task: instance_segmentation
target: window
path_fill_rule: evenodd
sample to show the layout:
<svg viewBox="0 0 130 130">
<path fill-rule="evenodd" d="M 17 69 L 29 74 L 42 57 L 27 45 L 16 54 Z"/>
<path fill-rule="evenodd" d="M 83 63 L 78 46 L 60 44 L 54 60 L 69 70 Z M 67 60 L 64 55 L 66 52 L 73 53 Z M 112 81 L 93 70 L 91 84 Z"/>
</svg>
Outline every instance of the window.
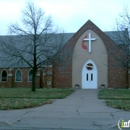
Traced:
<svg viewBox="0 0 130 130">
<path fill-rule="evenodd" d="M 15 76 L 15 81 L 19 82 L 22 81 L 22 72 L 19 70 L 17 70 Z"/>
<path fill-rule="evenodd" d="M 2 75 L 2 81 L 7 81 L 7 74 L 6 70 L 3 70 Z"/>
<path fill-rule="evenodd" d="M 86 76 L 86 80 L 88 81 L 88 73 Z"/>
<path fill-rule="evenodd" d="M 86 67 L 88 71 L 89 70 L 92 70 L 93 68 L 93 64 L 89 63 L 88 63 Z"/>
<path fill-rule="evenodd" d="M 91 72 L 91 81 L 93 81 L 93 74 Z"/>
<path fill-rule="evenodd" d="M 30 70 L 28 76 L 28 81 L 32 82 L 30 81 L 32 81 L 33 71 L 34 70 Z"/>
</svg>

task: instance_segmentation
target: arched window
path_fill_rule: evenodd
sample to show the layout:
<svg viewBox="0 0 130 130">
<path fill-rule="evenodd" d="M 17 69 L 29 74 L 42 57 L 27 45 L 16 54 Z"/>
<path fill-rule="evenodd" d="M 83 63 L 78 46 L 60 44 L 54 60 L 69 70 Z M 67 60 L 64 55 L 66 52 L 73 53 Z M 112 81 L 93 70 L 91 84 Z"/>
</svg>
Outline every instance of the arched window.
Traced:
<svg viewBox="0 0 130 130">
<path fill-rule="evenodd" d="M 7 74 L 6 70 L 3 70 L 2 73 L 2 81 L 7 81 Z"/>
<path fill-rule="evenodd" d="M 17 70 L 15 74 L 15 81 L 19 82 L 22 81 L 22 74 L 21 70 Z"/>
<path fill-rule="evenodd" d="M 30 70 L 28 76 L 28 81 L 32 82 L 30 81 L 32 81 L 33 71 L 34 70 Z"/>
</svg>

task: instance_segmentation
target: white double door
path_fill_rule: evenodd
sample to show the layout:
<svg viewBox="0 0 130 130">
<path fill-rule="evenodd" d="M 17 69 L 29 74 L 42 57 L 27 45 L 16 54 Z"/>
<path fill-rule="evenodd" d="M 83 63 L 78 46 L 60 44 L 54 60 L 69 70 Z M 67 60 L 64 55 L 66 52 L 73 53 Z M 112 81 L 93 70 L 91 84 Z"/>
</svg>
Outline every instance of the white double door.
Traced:
<svg viewBox="0 0 130 130">
<path fill-rule="evenodd" d="M 84 65 L 82 69 L 82 89 L 97 89 L 97 68 L 95 64 L 92 60 L 88 60 Z"/>
</svg>

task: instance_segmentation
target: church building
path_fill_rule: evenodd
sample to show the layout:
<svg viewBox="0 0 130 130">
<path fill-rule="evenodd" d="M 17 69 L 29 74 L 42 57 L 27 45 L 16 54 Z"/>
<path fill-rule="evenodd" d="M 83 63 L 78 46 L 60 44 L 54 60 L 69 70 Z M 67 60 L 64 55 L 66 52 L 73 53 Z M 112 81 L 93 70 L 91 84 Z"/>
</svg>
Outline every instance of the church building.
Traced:
<svg viewBox="0 0 130 130">
<path fill-rule="evenodd" d="M 125 57 L 124 56 L 124 52 L 119 48 L 117 44 L 121 44 L 116 42 L 112 37 L 116 32 L 104 32 L 97 27 L 92 21 L 88 20 L 76 33 L 67 34 L 65 35 L 69 35 L 67 41 L 63 47 L 63 50 L 65 50 L 71 55 L 70 58 L 66 58 L 64 59 L 66 64 L 60 63 L 53 65 L 49 65 L 45 67 L 38 70 L 36 79 L 36 83 L 38 88 L 75 88 L 77 87 L 83 89 L 98 89 L 103 87 L 104 88 L 129 88 L 129 69 L 127 63 L 126 66 L 125 66 L 119 63 L 120 59 Z M 31 80 L 32 70 L 29 68 L 24 67 L 4 68 L 5 67 L 1 68 L 0 67 L 1 75 L 0 87 L 29 87 L 31 86 L 32 78 Z"/>
</svg>

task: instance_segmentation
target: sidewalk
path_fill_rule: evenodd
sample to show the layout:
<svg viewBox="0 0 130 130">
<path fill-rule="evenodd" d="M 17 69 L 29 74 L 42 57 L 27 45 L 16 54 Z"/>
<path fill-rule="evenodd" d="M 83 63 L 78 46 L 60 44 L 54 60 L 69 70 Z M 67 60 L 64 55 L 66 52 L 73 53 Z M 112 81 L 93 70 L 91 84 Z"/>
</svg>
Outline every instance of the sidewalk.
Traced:
<svg viewBox="0 0 130 130">
<path fill-rule="evenodd" d="M 119 130 L 117 127 L 117 123 L 120 118 L 122 118 L 126 121 L 130 120 L 130 112 L 128 112 L 120 110 L 115 109 L 105 106 L 105 102 L 106 101 L 97 99 L 98 91 L 99 90 L 76 90 L 76 92 L 75 92 L 66 98 L 65 99 L 61 99 L 55 100 L 52 104 L 48 104 L 40 107 L 30 109 L 18 110 L 14 110 L 0 111 L 0 129 L 11 129 L 16 130 L 14 129 L 29 130 L 59 130 L 110 130 Z"/>
</svg>

